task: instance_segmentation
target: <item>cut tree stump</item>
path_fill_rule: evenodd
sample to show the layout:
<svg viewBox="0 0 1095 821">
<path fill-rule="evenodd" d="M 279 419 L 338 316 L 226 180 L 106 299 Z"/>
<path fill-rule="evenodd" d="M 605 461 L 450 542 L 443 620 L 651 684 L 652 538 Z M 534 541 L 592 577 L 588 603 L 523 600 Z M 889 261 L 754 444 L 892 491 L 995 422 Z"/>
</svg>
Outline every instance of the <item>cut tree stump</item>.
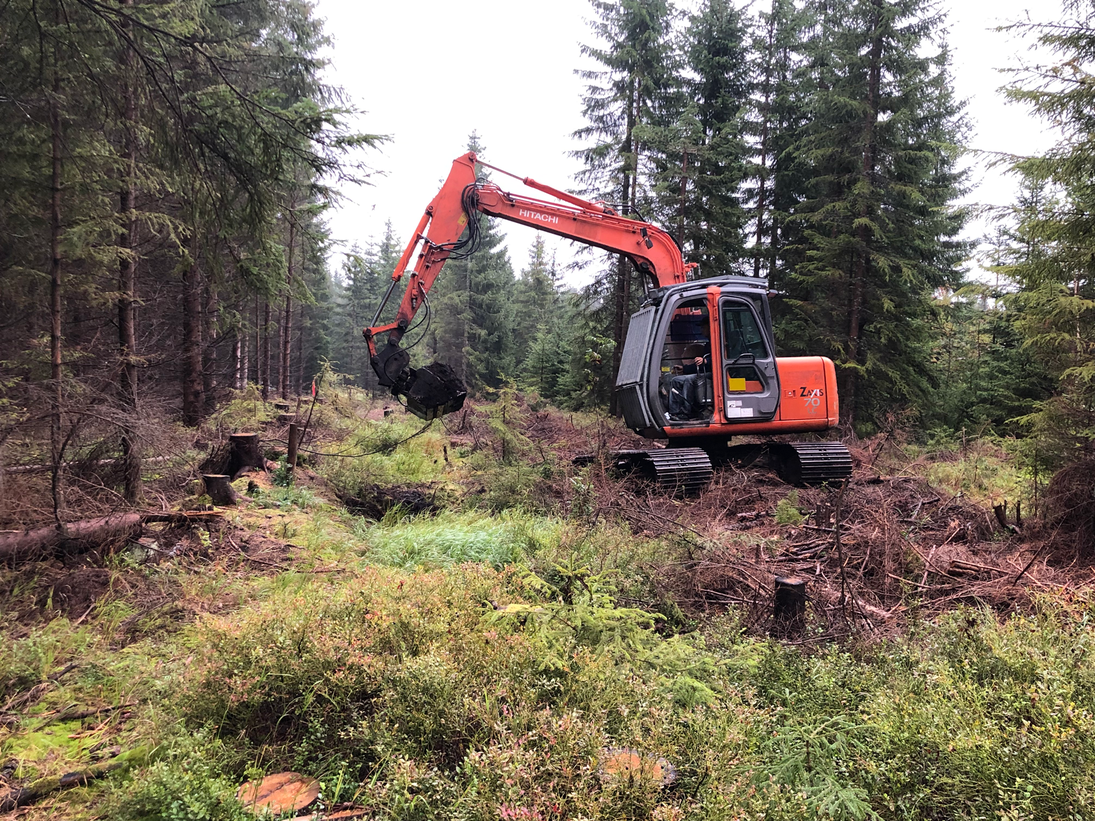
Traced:
<svg viewBox="0 0 1095 821">
<path fill-rule="evenodd" d="M 233 480 L 249 468 L 265 470 L 265 463 L 258 433 L 241 432 L 230 435 L 230 453 L 229 464 L 226 472 Z"/>
<path fill-rule="evenodd" d="M 806 590 L 807 580 L 799 577 L 776 577 L 775 582 L 775 601 L 773 615 L 777 632 L 786 637 L 793 637 L 801 634 L 804 626 L 806 603 Z"/>
<path fill-rule="evenodd" d="M 297 464 L 297 460 L 300 442 L 300 427 L 295 423 L 289 424 L 288 445 L 287 464 L 290 471 L 294 469 Z"/>
<path fill-rule="evenodd" d="M 203 474 L 203 479 L 205 491 L 214 505 L 223 506 L 232 506 L 236 504 L 236 494 L 231 484 L 231 477 L 226 474 Z"/>
<path fill-rule="evenodd" d="M 256 814 L 280 814 L 285 812 L 302 810 L 318 798 L 321 788 L 317 780 L 295 772 L 283 772 L 241 785 L 237 792 L 237 798 L 247 809 Z"/>
</svg>

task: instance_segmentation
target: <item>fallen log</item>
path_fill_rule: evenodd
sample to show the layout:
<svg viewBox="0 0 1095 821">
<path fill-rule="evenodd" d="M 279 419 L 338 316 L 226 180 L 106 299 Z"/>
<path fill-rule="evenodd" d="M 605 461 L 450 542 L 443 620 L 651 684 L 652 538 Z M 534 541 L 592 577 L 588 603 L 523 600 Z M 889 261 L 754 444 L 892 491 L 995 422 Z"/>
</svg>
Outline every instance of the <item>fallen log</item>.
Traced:
<svg viewBox="0 0 1095 821">
<path fill-rule="evenodd" d="M 173 513 L 146 513 L 132 512 L 91 519 L 22 531 L 0 531 L 0 563 L 11 564 L 40 557 L 78 554 L 99 548 L 111 548 L 139 538 L 145 524 L 154 522 L 181 523 L 196 521 L 219 515 L 215 512 Z"/>
<path fill-rule="evenodd" d="M 108 761 L 93 765 L 84 770 L 67 773 L 61 776 L 55 776 L 38 779 L 27 786 L 13 790 L 6 795 L 0 798 L 0 813 L 8 812 L 19 807 L 31 804 L 54 792 L 71 787 L 81 786 L 110 773 L 145 761 L 148 757 L 148 750 L 143 747 L 120 755 Z"/>
</svg>

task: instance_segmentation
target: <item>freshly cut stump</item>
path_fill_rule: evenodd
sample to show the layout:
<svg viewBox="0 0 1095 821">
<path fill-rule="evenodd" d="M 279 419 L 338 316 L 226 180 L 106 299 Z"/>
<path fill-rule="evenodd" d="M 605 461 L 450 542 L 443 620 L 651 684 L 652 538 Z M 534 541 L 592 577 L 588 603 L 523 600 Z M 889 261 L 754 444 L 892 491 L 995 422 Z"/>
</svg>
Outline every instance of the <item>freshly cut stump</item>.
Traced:
<svg viewBox="0 0 1095 821">
<path fill-rule="evenodd" d="M 237 799 L 253 812 L 279 814 L 303 809 L 313 802 L 320 794 L 320 783 L 315 779 L 293 772 L 285 772 L 267 776 L 260 781 L 247 782 L 240 787 L 237 793 Z"/>
</svg>

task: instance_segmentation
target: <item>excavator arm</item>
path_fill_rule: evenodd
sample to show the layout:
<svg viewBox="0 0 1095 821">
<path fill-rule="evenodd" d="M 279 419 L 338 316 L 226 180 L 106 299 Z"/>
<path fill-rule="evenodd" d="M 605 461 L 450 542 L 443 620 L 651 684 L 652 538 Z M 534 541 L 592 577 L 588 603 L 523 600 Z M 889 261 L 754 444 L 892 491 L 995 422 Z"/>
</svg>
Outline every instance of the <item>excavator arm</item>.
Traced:
<svg viewBox="0 0 1095 821">
<path fill-rule="evenodd" d="M 478 161 L 473 151 L 455 159 L 447 179 L 429 204 L 393 272 L 388 289 L 364 335 L 369 348 L 371 363 L 381 385 L 406 398 L 408 409 L 427 420 L 461 408 L 467 392 L 448 367 L 437 362 L 425 368 L 411 369 L 409 353 L 399 345 L 418 311 L 428 303 L 429 292 L 448 259 L 461 258 L 475 251 L 479 239 L 478 214 L 493 216 L 627 256 L 655 287 L 686 282 L 694 264 L 684 262 L 675 240 L 658 226 L 620 216 L 603 203 L 588 201 L 527 178 L 521 178 Z M 527 187 L 555 198 L 551 201 L 506 192 L 493 183 L 476 181 L 476 164 L 484 165 L 521 181 Z M 408 279 L 394 320 L 378 325 L 383 311 L 406 275 Z M 378 347 L 376 339 L 387 332 L 387 343 Z"/>
</svg>

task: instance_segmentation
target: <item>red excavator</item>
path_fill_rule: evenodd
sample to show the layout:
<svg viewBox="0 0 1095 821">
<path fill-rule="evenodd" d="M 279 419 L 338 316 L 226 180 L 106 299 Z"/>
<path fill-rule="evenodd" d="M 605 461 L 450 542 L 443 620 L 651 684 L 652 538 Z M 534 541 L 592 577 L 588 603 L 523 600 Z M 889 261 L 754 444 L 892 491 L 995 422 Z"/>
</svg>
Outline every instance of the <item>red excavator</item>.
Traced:
<svg viewBox="0 0 1095 821">
<path fill-rule="evenodd" d="M 622 216 L 602 202 L 592 202 L 480 162 L 473 151 L 454 160 L 450 174 L 428 207 L 394 270 L 386 294 L 364 334 L 380 384 L 406 399 L 407 409 L 426 421 L 461 408 L 467 393 L 462 383 L 443 362 L 412 369 L 408 351 L 399 346 L 419 308 L 428 307 L 428 294 L 446 261 L 470 255 L 479 244 L 479 214 L 501 218 L 626 256 L 648 278 L 650 286 L 640 310 L 631 317 L 615 387 L 626 425 L 644 437 L 666 440 L 667 447 L 615 453 L 620 466 L 640 467 L 660 483 L 689 489 L 706 485 L 712 474 L 712 460 L 750 461 L 766 455 L 786 481 L 799 485 L 843 480 L 852 472 L 848 450 L 838 442 L 775 442 L 767 436 L 827 431 L 838 423 L 838 406 L 834 363 L 826 357 L 776 357 L 766 279 L 732 275 L 690 280 L 696 264 L 684 262 L 676 241 L 658 226 Z M 506 192 L 494 183 L 476 179 L 477 164 L 490 168 L 554 199 L 545 200 Z M 394 321 L 379 325 L 380 317 L 418 251 Z M 729 447 L 730 436 L 762 437 L 759 443 Z M 387 343 L 377 348 L 377 337 L 386 332 Z"/>
</svg>

